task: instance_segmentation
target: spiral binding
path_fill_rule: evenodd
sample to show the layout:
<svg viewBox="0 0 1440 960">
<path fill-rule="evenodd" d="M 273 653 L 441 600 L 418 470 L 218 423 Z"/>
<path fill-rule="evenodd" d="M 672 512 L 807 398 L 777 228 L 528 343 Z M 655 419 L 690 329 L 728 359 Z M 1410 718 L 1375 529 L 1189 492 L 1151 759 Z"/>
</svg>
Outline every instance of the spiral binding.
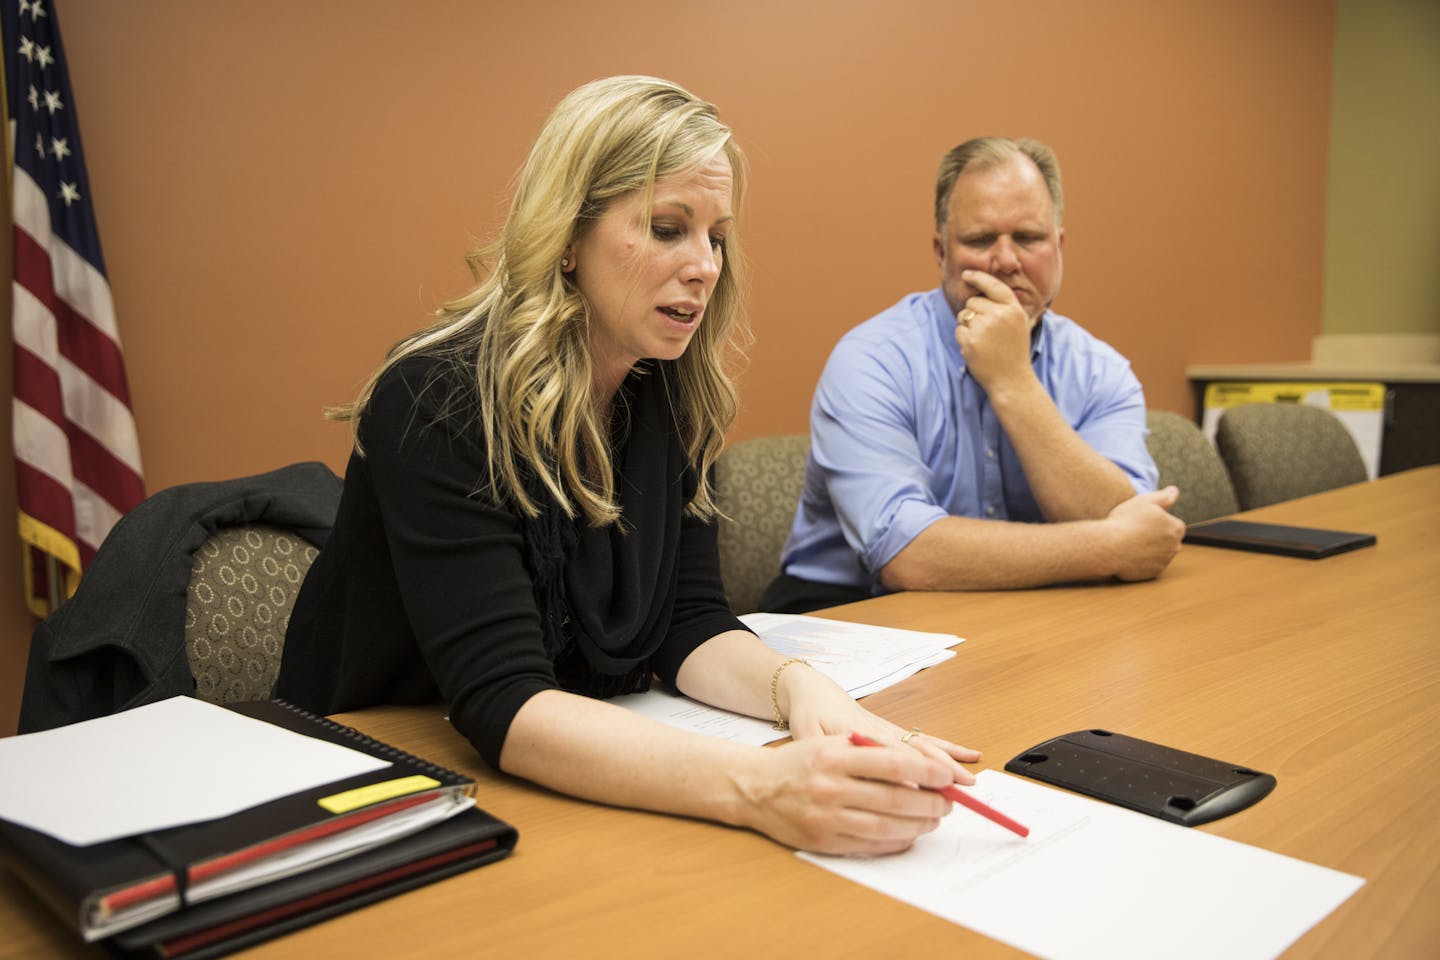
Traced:
<svg viewBox="0 0 1440 960">
<path fill-rule="evenodd" d="M 371 755 L 410 767 L 416 771 L 433 777 L 447 786 L 473 786 L 473 778 L 417 756 L 362 732 L 355 728 L 340 723 L 283 699 L 275 698 L 271 702 L 323 728 L 331 731 L 355 743 L 358 747 Z"/>
</svg>

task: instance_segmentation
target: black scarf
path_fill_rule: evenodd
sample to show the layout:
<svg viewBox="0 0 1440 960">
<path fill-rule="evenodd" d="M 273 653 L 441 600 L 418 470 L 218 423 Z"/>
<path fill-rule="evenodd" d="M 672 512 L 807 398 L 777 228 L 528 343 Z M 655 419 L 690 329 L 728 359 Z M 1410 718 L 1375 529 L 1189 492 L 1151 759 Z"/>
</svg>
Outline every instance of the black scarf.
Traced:
<svg viewBox="0 0 1440 960">
<path fill-rule="evenodd" d="M 534 501 L 545 504 L 539 517 L 522 520 L 526 562 L 531 574 L 547 652 L 556 664 L 557 677 L 564 689 L 602 699 L 649 688 L 651 676 L 649 661 L 668 633 L 677 582 L 677 557 L 683 508 L 696 491 L 695 474 L 687 462 L 674 419 L 674 407 L 662 364 L 646 364 L 628 377 L 615 401 L 616 416 L 622 418 L 612 452 L 621 522 L 599 528 L 566 516 L 536 483 L 529 490 Z"/>
</svg>

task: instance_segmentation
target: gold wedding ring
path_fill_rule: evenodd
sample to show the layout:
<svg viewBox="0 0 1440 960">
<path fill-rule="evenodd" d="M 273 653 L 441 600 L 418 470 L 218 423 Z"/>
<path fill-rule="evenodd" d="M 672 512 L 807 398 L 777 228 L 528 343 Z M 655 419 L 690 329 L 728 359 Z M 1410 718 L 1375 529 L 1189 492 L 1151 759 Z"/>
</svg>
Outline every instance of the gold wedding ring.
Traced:
<svg viewBox="0 0 1440 960">
<path fill-rule="evenodd" d="M 901 736 L 900 742 L 907 743 L 921 733 L 917 728 L 911 728 L 909 732 Z"/>
<path fill-rule="evenodd" d="M 972 320 L 976 318 L 977 315 L 975 311 L 967 308 L 959 314 L 958 320 L 961 325 L 968 326 Z"/>
</svg>

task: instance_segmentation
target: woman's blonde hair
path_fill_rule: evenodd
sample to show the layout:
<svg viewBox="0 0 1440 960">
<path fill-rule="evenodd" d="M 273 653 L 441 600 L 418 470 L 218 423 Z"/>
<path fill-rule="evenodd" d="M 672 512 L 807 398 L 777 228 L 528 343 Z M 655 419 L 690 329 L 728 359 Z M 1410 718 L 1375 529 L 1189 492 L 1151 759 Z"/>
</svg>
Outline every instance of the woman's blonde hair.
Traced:
<svg viewBox="0 0 1440 960">
<path fill-rule="evenodd" d="M 398 362 L 418 353 L 439 353 L 474 368 L 478 390 L 478 423 L 488 455 L 488 489 L 534 518 L 543 508 L 525 477 L 533 476 L 568 517 L 579 514 L 595 525 L 618 520 L 608 426 L 599 419 L 590 351 L 590 306 L 560 266 L 568 246 L 593 226 L 615 200 L 640 190 L 647 220 L 656 181 L 700 169 L 724 154 L 734 175 L 732 201 L 738 209 L 745 184 L 744 156 L 713 106 L 672 83 L 650 77 L 622 76 L 594 81 L 573 91 L 556 106 L 541 130 L 520 173 L 509 213 L 496 240 L 466 257 L 479 283 L 470 293 L 441 307 L 434 325 L 397 343 L 351 405 L 331 411 L 331 416 L 359 423 L 379 378 Z M 737 231 L 727 234 L 725 260 L 701 322 L 683 356 L 654 375 L 674 375 L 675 418 L 684 449 L 702 481 L 689 510 L 707 520 L 718 512 L 707 477 L 736 411 L 736 393 L 726 370 L 727 350 L 741 334 L 741 262 Z"/>
</svg>

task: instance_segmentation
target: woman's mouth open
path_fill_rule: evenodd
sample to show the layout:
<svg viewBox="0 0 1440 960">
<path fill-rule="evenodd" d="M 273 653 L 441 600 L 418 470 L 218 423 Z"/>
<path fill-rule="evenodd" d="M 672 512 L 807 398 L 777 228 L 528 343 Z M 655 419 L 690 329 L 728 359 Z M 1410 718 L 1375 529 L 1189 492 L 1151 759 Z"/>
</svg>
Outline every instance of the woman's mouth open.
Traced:
<svg viewBox="0 0 1440 960">
<path fill-rule="evenodd" d="M 674 322 L 688 327 L 693 325 L 698 321 L 703 308 L 684 306 L 663 306 L 658 308 L 661 313 Z"/>
</svg>

